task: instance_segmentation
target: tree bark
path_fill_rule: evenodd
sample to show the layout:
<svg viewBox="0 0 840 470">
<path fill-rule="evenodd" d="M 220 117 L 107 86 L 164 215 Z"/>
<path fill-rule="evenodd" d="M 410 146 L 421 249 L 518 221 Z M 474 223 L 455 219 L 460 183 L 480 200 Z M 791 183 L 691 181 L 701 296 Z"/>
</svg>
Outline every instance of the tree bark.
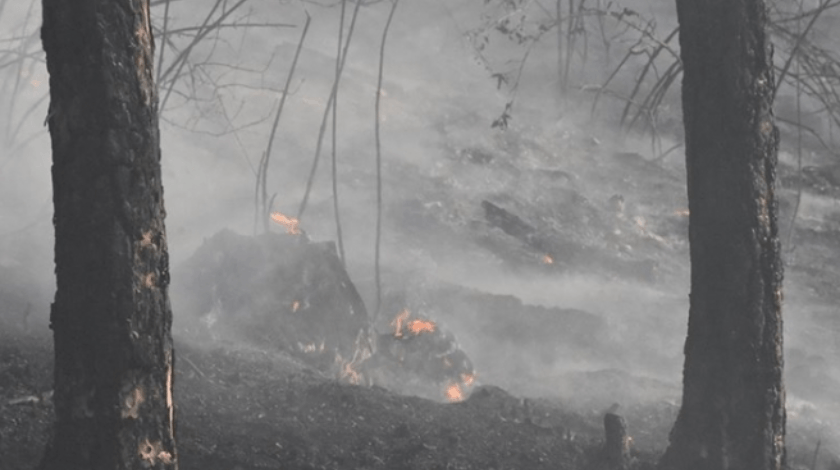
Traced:
<svg viewBox="0 0 840 470">
<path fill-rule="evenodd" d="M 172 318 L 168 295 L 169 274 L 161 178 L 157 96 L 152 73 L 153 47 L 148 0 L 43 0 L 42 40 L 50 76 L 49 131 L 52 139 L 55 248 L 57 290 L 50 317 L 55 346 L 55 425 L 40 468 L 50 470 L 176 469 L 177 465 L 174 435 Z"/>
<path fill-rule="evenodd" d="M 682 62 L 684 66 L 682 98 L 686 134 L 691 272 L 691 289 L 688 334 L 685 346 L 684 384 L 682 406 L 661 464 L 662 469 L 699 470 L 737 469 L 742 470 L 782 469 L 785 461 L 784 437 L 785 429 L 782 340 L 782 270 L 777 222 L 777 203 L 774 190 L 779 137 L 772 108 L 774 83 L 771 46 L 766 33 L 767 12 L 764 0 L 677 0 Z"/>
</svg>

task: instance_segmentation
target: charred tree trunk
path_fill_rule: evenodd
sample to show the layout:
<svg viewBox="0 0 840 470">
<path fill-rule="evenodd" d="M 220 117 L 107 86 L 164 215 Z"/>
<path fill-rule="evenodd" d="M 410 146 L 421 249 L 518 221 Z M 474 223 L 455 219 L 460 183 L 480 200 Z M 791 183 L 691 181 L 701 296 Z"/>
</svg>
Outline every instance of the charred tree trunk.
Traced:
<svg viewBox="0 0 840 470">
<path fill-rule="evenodd" d="M 772 108 L 774 85 L 772 50 L 766 34 L 767 11 L 764 0 L 677 0 L 681 50 L 684 72 L 682 96 L 685 128 L 690 224 L 691 289 L 688 334 L 685 346 L 684 384 L 682 406 L 661 464 L 663 469 L 698 470 L 757 470 L 780 469 L 784 466 L 785 396 L 782 375 L 782 269 L 777 224 L 777 203 L 774 190 L 779 139 Z"/>
<path fill-rule="evenodd" d="M 630 446 L 631 440 L 627 432 L 627 424 L 622 416 L 609 412 L 604 416 L 605 440 L 603 448 L 604 454 L 604 458 L 607 470 L 625 470 L 630 467 Z"/>
<path fill-rule="evenodd" d="M 42 40 L 50 76 L 49 130 L 52 139 L 55 248 L 57 291 L 50 315 L 55 345 L 55 401 L 56 423 L 41 466 L 45 470 L 177 469 L 174 436 L 174 410 L 172 401 L 173 351 L 170 329 L 172 320 L 167 289 L 169 278 L 161 178 L 157 98 L 152 72 L 153 45 L 148 0 L 43 0 Z"/>
</svg>

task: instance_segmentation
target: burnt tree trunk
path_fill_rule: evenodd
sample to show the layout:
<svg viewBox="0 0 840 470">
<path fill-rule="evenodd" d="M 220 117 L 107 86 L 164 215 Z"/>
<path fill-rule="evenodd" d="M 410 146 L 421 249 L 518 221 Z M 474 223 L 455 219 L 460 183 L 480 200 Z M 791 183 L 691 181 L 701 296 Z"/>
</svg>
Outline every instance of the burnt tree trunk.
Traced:
<svg viewBox="0 0 840 470">
<path fill-rule="evenodd" d="M 681 50 L 684 71 L 682 95 L 685 128 L 690 224 L 691 289 L 688 334 L 685 346 L 684 382 L 682 406 L 661 465 L 663 469 L 698 470 L 727 469 L 750 470 L 782 469 L 785 459 L 784 439 L 785 429 L 782 340 L 782 269 L 777 224 L 777 203 L 774 190 L 779 137 L 772 108 L 774 83 L 771 46 L 766 35 L 767 12 L 764 0 L 677 0 Z"/>
<path fill-rule="evenodd" d="M 172 319 L 167 289 L 169 278 L 161 178 L 157 98 L 152 72 L 153 47 L 148 0 L 43 0 L 42 40 L 50 76 L 49 131 L 52 139 L 55 246 L 57 289 L 50 316 L 55 346 L 55 401 L 56 423 L 41 466 L 45 470 L 175 469 L 174 410 L 172 400 L 173 348 L 170 330 Z"/>
<path fill-rule="evenodd" d="M 603 457 L 606 464 L 606 469 L 611 470 L 625 470 L 630 467 L 630 447 L 631 439 L 627 433 L 627 424 L 623 417 L 613 413 L 607 412 L 604 417 L 605 437 L 603 448 L 604 453 Z"/>
</svg>

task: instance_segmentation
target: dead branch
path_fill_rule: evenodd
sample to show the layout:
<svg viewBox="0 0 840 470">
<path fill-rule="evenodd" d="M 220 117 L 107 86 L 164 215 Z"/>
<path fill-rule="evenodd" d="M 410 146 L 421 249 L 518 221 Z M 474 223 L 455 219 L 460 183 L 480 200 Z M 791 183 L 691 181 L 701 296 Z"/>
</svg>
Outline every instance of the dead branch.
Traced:
<svg viewBox="0 0 840 470">
<path fill-rule="evenodd" d="M 332 124 L 331 128 L 332 132 L 331 141 L 332 146 L 331 151 L 332 172 L 331 173 L 333 199 L 334 211 L 339 259 L 344 266 L 345 262 L 345 257 L 339 205 L 337 165 L 337 118 L 338 90 L 337 90 L 332 109 Z M 341 69 L 340 67 L 342 56 L 342 44 L 344 32 L 344 23 L 346 7 L 346 0 L 342 0 L 341 4 L 340 19 L 338 31 L 337 51 L 335 69 L 335 81 L 339 81 Z"/>
<path fill-rule="evenodd" d="M 268 209 L 266 205 L 267 192 L 266 187 L 266 182 L 272 147 L 281 115 L 288 95 L 289 89 L 298 61 L 311 21 L 311 17 L 305 9 L 306 19 L 302 33 L 289 71 L 286 80 L 281 98 L 278 107 L 263 160 L 264 162 L 257 175 L 258 185 L 261 185 L 262 197 L 262 213 L 264 232 L 268 233 Z"/>
<path fill-rule="evenodd" d="M 380 46 L 378 77 L 375 102 L 375 134 L 376 156 L 377 200 L 377 217 L 376 224 L 375 259 L 376 307 L 370 324 L 375 324 L 381 309 L 381 299 L 380 259 L 382 208 L 381 148 L 380 133 L 380 104 L 384 65 L 385 48 L 388 32 L 399 0 L 393 0 L 392 7 L 385 25 Z"/>
<path fill-rule="evenodd" d="M 354 9 L 347 35 L 347 40 L 344 46 L 344 51 L 342 55 L 338 76 L 334 81 L 330 95 L 327 102 L 319 131 L 315 154 L 302 201 L 297 214 L 296 218 L 300 221 L 306 209 L 309 197 L 317 170 L 328 117 L 336 95 L 339 84 L 340 77 L 346 63 L 347 52 L 351 41 L 359 11 L 362 2 L 358 1 Z"/>
</svg>

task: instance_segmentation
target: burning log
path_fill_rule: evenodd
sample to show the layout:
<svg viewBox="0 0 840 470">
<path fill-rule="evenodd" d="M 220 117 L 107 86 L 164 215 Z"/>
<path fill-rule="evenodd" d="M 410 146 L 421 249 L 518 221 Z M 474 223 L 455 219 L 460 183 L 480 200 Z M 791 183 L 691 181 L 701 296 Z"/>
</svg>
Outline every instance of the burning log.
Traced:
<svg viewBox="0 0 840 470">
<path fill-rule="evenodd" d="M 258 237 L 241 236 L 229 231 L 220 232 L 209 239 L 176 272 L 179 282 L 172 291 L 173 303 L 178 306 L 180 327 L 197 334 L 208 334 L 213 339 L 244 340 L 259 347 L 282 350 L 301 359 L 310 366 L 332 374 L 339 380 L 357 384 L 377 384 L 389 388 L 433 398 L 460 401 L 467 397 L 475 384 L 473 365 L 452 334 L 440 328 L 436 322 L 403 309 L 392 320 L 388 333 L 375 335 L 363 302 L 337 255 L 334 243 L 311 243 L 294 220 L 274 212 L 273 219 L 288 229 L 286 234 L 269 233 Z"/>
<path fill-rule="evenodd" d="M 176 272 L 180 282 L 173 285 L 172 298 L 178 309 L 180 321 L 203 320 L 177 326 L 201 333 L 195 326 L 205 323 L 211 337 L 223 336 L 227 339 L 243 340 L 259 346 L 283 350 L 300 358 L 317 368 L 357 380 L 351 369 L 370 354 L 357 349 L 370 347 L 357 341 L 360 336 L 367 337 L 370 321 L 364 304 L 338 257 L 334 243 L 314 243 L 307 240 L 295 220 L 275 212 L 272 219 L 288 228 L 287 234 L 268 233 L 257 237 L 242 236 L 229 231 L 223 231 L 208 239 Z"/>
<path fill-rule="evenodd" d="M 374 382 L 389 388 L 396 388 L 403 392 L 423 395 L 429 398 L 443 398 L 451 402 L 458 402 L 466 398 L 475 383 L 475 374 L 472 363 L 464 351 L 460 349 L 455 338 L 451 333 L 440 328 L 436 322 L 412 313 L 404 307 L 391 323 L 393 330 L 389 333 L 378 335 L 376 354 L 366 366 L 368 371 L 375 376 Z"/>
<path fill-rule="evenodd" d="M 542 266 L 552 269 L 565 269 L 584 266 L 588 269 L 598 272 L 608 271 L 623 276 L 649 281 L 655 280 L 659 264 L 653 259 L 625 259 L 628 253 L 618 256 L 612 252 L 603 250 L 582 240 L 566 237 L 561 237 L 552 229 L 528 222 L 518 215 L 484 199 L 481 204 L 485 214 L 485 219 L 490 226 L 498 228 L 508 235 L 516 239 L 531 251 Z M 587 224 L 594 233 L 602 233 L 605 239 L 616 239 L 612 242 L 624 247 L 621 242 L 627 235 L 616 234 L 616 227 L 599 220 L 596 212 L 586 216 L 593 218 Z M 610 204 L 623 215 L 623 197 L 619 195 L 617 199 L 610 199 Z M 660 243 L 664 242 L 662 238 L 643 228 L 637 229 L 643 232 L 645 239 L 653 239 Z M 586 200 L 577 194 L 573 194 L 569 199 L 582 201 L 577 205 L 583 205 Z M 625 220 L 623 225 L 629 225 L 630 221 Z M 590 218 L 579 216 L 585 220 Z M 639 220 L 632 223 L 638 225 Z"/>
<path fill-rule="evenodd" d="M 515 238 L 532 250 L 538 253 L 539 259 L 542 264 L 548 266 L 552 265 L 561 260 L 564 264 L 572 260 L 575 255 L 574 247 L 551 241 L 546 237 L 540 236 L 536 228 L 515 214 L 484 199 L 481 204 L 485 212 L 485 218 L 490 226 L 499 228 L 505 233 Z"/>
</svg>

